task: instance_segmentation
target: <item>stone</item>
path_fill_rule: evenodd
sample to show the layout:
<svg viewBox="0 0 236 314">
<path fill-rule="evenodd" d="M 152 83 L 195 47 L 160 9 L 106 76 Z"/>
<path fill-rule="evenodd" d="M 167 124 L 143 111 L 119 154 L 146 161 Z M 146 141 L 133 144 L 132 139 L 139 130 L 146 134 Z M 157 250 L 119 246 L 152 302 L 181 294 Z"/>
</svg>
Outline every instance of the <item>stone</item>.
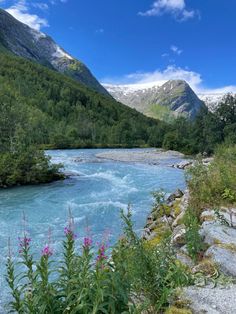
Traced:
<svg viewBox="0 0 236 314">
<path fill-rule="evenodd" d="M 226 275 L 236 277 L 236 247 L 235 245 L 235 249 L 230 249 L 230 247 L 218 245 L 212 245 L 205 253 L 205 257 L 211 258 L 218 266 L 221 271 L 222 272 Z"/>
<path fill-rule="evenodd" d="M 184 245 L 186 243 L 185 238 L 185 236 L 186 230 L 184 225 L 180 225 L 178 226 L 173 230 L 171 242 L 175 245 L 180 246 Z"/>
<path fill-rule="evenodd" d="M 200 233 L 203 237 L 206 244 L 211 245 L 220 244 L 224 244 L 228 245 L 232 244 L 236 246 L 236 229 L 223 225 L 218 222 L 207 222 L 205 221 L 202 225 L 201 230 L 200 228 Z"/>
<path fill-rule="evenodd" d="M 183 210 L 176 218 L 173 222 L 172 225 L 173 228 L 177 227 L 180 223 L 183 223 L 181 222 L 184 216 L 185 212 Z"/>
<path fill-rule="evenodd" d="M 183 292 L 182 297 L 185 301 L 188 300 L 189 305 L 192 310 L 194 314 L 232 314 L 236 313 L 236 285 L 232 285 L 228 287 L 217 287 L 213 288 L 205 287 L 199 288 L 201 287 L 190 287 L 184 288 Z"/>
<path fill-rule="evenodd" d="M 176 253 L 176 257 L 181 263 L 190 268 L 194 267 L 194 263 L 192 259 L 186 254 L 182 252 L 180 252 L 180 251 Z"/>
<path fill-rule="evenodd" d="M 177 189 L 174 193 L 170 194 L 170 195 L 167 199 L 167 203 L 171 203 L 172 202 L 177 198 L 181 198 L 184 194 L 180 189 Z"/>
</svg>

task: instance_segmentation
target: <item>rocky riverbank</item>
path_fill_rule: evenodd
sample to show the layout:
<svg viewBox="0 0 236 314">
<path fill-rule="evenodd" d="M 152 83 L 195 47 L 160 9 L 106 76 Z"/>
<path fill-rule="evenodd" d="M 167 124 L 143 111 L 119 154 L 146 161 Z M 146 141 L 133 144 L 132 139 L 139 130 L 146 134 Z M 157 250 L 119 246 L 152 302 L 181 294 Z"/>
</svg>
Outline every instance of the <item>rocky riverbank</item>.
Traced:
<svg viewBox="0 0 236 314">
<path fill-rule="evenodd" d="M 199 232 L 204 249 L 202 251 L 197 261 L 193 260 L 188 252 L 186 240 L 186 227 L 184 221 L 184 217 L 188 207 L 190 197 L 188 189 L 185 192 L 178 190 L 169 196 L 165 203 L 153 208 L 147 220 L 144 230 L 143 237 L 152 245 L 158 245 L 162 239 L 167 229 L 171 232 L 171 242 L 178 261 L 186 266 L 193 275 L 198 279 L 195 285 L 190 287 L 186 287 L 180 294 L 179 299 L 186 304 L 191 313 L 226 314 L 236 313 L 236 284 L 236 209 L 222 207 L 217 210 L 210 208 L 205 208 L 202 212 L 200 218 L 200 227 Z"/>
<path fill-rule="evenodd" d="M 175 151 L 165 151 L 161 149 L 156 149 L 138 150 L 128 149 L 126 150 L 112 150 L 97 154 L 96 157 L 100 159 L 106 159 L 123 162 L 135 162 L 156 165 L 157 163 L 158 165 L 160 160 L 166 160 L 172 158 L 177 160 L 182 159 L 186 158 L 185 155 L 179 152 Z"/>
</svg>

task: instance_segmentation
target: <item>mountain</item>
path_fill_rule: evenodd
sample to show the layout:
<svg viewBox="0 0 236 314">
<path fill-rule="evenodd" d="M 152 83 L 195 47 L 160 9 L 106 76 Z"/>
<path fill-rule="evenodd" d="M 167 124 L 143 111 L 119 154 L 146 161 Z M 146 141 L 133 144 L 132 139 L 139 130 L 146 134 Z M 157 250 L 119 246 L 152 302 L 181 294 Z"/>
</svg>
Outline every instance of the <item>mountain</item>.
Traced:
<svg viewBox="0 0 236 314">
<path fill-rule="evenodd" d="M 96 79 L 84 64 L 70 55 L 57 44 L 55 42 L 52 38 L 43 33 L 33 29 L 17 20 L 4 10 L 0 9 L 0 51 L 8 51 L 16 55 L 29 59 L 38 63 L 49 67 L 67 75 L 75 79 L 81 83 L 103 94 L 109 95 L 105 89 Z"/>
<path fill-rule="evenodd" d="M 147 117 L 107 96 L 99 93 L 62 74 L 24 58 L 0 52 L 0 149 L 0 153 L 5 144 L 10 142 L 14 147 L 19 140 L 24 141 L 28 144 L 37 144 L 46 147 L 57 148 L 110 146 L 137 146 L 146 145 L 161 146 L 163 139 L 163 128 L 168 127 L 164 123 Z M 2 143 L 6 130 L 8 140 Z"/>
<path fill-rule="evenodd" d="M 161 107 L 165 107 L 176 115 L 180 114 L 184 114 L 190 118 L 194 118 L 201 108 L 205 106 L 204 102 L 200 100 L 188 84 L 183 80 L 170 80 L 164 83 L 162 81 L 158 84 L 154 83 L 149 84 L 119 85 L 112 85 L 104 84 L 104 86 L 110 93 L 114 98 L 127 105 L 149 116 L 156 117 Z"/>
<path fill-rule="evenodd" d="M 228 93 L 199 93 L 197 94 L 200 100 L 201 99 L 206 105 L 211 112 L 214 112 L 220 103 L 224 98 L 227 94 Z"/>
</svg>

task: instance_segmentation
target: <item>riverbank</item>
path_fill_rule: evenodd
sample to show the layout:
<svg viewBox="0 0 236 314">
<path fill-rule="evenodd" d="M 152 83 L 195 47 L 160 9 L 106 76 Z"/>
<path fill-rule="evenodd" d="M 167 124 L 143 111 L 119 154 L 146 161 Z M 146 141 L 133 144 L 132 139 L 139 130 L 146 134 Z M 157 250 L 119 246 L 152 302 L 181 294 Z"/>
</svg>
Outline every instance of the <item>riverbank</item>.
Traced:
<svg viewBox="0 0 236 314">
<path fill-rule="evenodd" d="M 96 154 L 96 157 L 100 159 L 107 159 L 115 161 L 126 162 L 133 162 L 149 164 L 155 165 L 160 163 L 161 160 L 166 160 L 172 158 L 177 160 L 187 158 L 185 155 L 179 152 L 175 151 L 166 151 L 162 149 L 145 149 L 141 151 L 135 150 L 129 149 L 131 150 L 123 150 L 113 149 L 115 150 L 110 150 L 105 152 Z"/>
<path fill-rule="evenodd" d="M 191 178 L 188 189 L 184 191 L 178 190 L 165 199 L 156 196 L 156 201 L 147 219 L 143 234 L 143 238 L 149 245 L 158 247 L 168 233 L 176 261 L 184 267 L 186 274 L 190 275 L 192 279 L 191 285 L 177 291 L 171 303 L 168 314 L 177 313 L 190 313 L 227 314 L 236 313 L 236 305 L 235 301 L 236 291 L 236 272 L 235 268 L 236 258 L 236 214 L 234 180 L 235 157 L 235 148 L 226 148 L 218 151 L 214 160 L 209 163 L 200 162 L 191 169 Z"/>
</svg>

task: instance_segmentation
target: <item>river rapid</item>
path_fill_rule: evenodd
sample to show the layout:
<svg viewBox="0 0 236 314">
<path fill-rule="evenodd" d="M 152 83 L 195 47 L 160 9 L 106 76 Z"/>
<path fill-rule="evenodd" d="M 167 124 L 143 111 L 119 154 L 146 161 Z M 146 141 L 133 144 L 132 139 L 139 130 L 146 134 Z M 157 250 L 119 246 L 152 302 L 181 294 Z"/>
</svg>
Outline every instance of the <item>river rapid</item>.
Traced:
<svg viewBox="0 0 236 314">
<path fill-rule="evenodd" d="M 170 153 L 166 158 L 160 159 L 156 165 L 139 162 L 122 162 L 96 157 L 96 155 L 106 152 L 106 149 L 80 149 L 78 150 L 62 150 L 46 151 L 52 158 L 52 162 L 64 164 L 64 171 L 70 175 L 68 179 L 44 185 L 12 188 L 13 189 L 0 190 L 0 245 L 1 249 L 0 260 L 0 303 L 3 307 L 9 294 L 7 290 L 4 277 L 6 260 L 8 252 L 7 242 L 9 237 L 11 238 L 11 249 L 16 259 L 19 260 L 18 247 L 18 237 L 22 236 L 24 222 L 22 218 L 24 212 L 27 221 L 26 228 L 32 239 L 33 252 L 40 254 L 42 248 L 48 241 L 48 236 L 50 232 L 50 241 L 56 258 L 61 250 L 61 243 L 64 237 L 63 230 L 67 223 L 68 212 L 69 208 L 74 216 L 75 230 L 79 243 L 88 232 L 93 238 L 93 244 L 107 237 L 111 246 L 117 240 L 121 233 L 120 209 L 126 209 L 128 204 L 131 204 L 135 228 L 139 233 L 143 227 L 153 201 L 150 193 L 161 188 L 169 194 L 178 188 L 185 189 L 184 171 L 170 167 L 171 164 L 181 162 L 181 158 Z M 132 149 L 131 152 L 142 152 L 142 149 Z M 145 149 L 145 152 L 153 152 L 153 150 Z M 6 312 L 0 307 L 0 313 Z"/>
</svg>

